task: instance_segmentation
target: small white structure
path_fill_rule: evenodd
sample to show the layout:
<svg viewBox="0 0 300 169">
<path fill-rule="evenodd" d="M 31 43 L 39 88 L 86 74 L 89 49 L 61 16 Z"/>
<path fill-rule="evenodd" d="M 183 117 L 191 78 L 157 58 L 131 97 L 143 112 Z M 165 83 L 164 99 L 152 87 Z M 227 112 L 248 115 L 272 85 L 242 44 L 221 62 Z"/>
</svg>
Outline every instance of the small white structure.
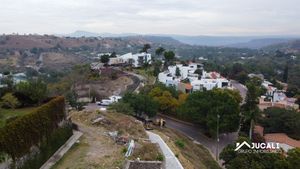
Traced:
<svg viewBox="0 0 300 169">
<path fill-rule="evenodd" d="M 90 64 L 90 68 L 93 70 L 99 70 L 105 65 L 103 63 L 99 62 L 94 62 Z"/>
<path fill-rule="evenodd" d="M 113 65 L 119 65 L 124 63 L 124 60 L 122 58 L 118 57 L 112 57 L 114 58 L 109 58 L 109 60 L 108 65 L 112 66 Z"/>
</svg>

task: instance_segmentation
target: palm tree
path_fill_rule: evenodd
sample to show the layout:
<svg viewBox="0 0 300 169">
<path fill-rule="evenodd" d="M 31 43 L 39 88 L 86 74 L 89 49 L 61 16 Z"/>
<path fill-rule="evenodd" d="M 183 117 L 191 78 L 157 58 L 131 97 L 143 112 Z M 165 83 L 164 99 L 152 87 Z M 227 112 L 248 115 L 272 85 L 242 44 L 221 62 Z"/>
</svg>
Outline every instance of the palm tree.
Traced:
<svg viewBox="0 0 300 169">
<path fill-rule="evenodd" d="M 249 83 L 247 86 L 248 90 L 246 96 L 246 102 L 243 106 L 242 109 L 243 107 L 244 116 L 246 121 L 250 121 L 249 135 L 250 141 L 252 138 L 252 130 L 255 122 L 256 122 L 260 115 L 260 112 L 258 106 L 257 107 L 258 101 L 258 92 L 257 88 L 253 83 Z"/>
<path fill-rule="evenodd" d="M 252 110 L 245 112 L 245 119 L 246 121 L 250 121 L 249 133 L 249 137 L 251 141 L 252 140 L 253 130 L 255 122 L 257 121 L 261 114 L 261 112 L 256 105 L 256 108 Z"/>
</svg>

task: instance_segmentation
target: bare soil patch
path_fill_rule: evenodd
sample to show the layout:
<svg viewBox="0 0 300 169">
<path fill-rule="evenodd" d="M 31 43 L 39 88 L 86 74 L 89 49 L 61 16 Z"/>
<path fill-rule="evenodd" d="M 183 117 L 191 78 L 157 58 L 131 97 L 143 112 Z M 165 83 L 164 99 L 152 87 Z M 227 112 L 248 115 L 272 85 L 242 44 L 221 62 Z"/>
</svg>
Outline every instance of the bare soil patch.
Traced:
<svg viewBox="0 0 300 169">
<path fill-rule="evenodd" d="M 92 169 L 96 168 L 111 169 L 122 168 L 126 159 L 124 155 L 127 150 L 127 145 L 117 144 L 115 140 L 110 136 L 108 132 L 118 131 L 120 137 L 128 138 L 128 140 L 133 139 L 136 145 L 132 155 L 128 159 L 134 160 L 139 157 L 142 160 L 156 160 L 158 155 L 160 155 L 157 145 L 148 142 L 148 137 L 143 127 L 143 124 L 132 117 L 122 114 L 117 113 L 95 112 L 71 112 L 71 118 L 73 122 L 77 124 L 80 131 L 84 133 L 79 143 L 77 143 L 72 147 L 70 151 L 66 153 L 62 160 L 57 163 L 53 168 L 55 169 L 78 168 Z M 103 119 L 96 123 L 92 123 L 99 118 Z"/>
</svg>

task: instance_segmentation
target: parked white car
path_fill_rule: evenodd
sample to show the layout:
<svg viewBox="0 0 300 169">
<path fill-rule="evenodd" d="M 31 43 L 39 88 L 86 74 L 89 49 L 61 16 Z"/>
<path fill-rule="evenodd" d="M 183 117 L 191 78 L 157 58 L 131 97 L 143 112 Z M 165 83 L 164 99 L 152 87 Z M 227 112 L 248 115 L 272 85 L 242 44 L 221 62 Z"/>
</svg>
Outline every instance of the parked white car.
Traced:
<svg viewBox="0 0 300 169">
<path fill-rule="evenodd" d="M 102 99 L 101 102 L 96 102 L 97 105 L 107 106 L 115 102 L 117 102 L 121 99 L 123 98 L 121 96 L 117 96 L 113 95 L 114 96 L 110 96 L 109 99 Z"/>
</svg>

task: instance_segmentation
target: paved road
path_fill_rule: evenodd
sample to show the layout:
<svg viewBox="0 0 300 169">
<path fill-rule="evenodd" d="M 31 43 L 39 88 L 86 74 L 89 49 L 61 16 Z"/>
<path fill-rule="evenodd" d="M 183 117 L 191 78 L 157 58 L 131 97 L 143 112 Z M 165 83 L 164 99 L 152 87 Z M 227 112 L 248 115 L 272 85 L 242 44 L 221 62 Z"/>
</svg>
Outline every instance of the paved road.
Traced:
<svg viewBox="0 0 300 169">
<path fill-rule="evenodd" d="M 247 91 L 246 85 L 245 87 L 243 84 L 241 84 L 238 82 L 234 80 L 231 80 L 230 82 L 234 88 L 237 88 L 235 89 L 239 90 L 240 94 L 241 95 L 243 99 L 243 104 L 244 102 L 246 97 Z"/>
<path fill-rule="evenodd" d="M 140 83 L 134 91 L 134 92 L 139 93 L 139 89 L 144 86 L 145 77 L 143 76 L 132 72 L 124 71 L 126 73 L 133 76 L 137 77 L 140 81 Z"/>
<path fill-rule="evenodd" d="M 179 161 L 171 150 L 168 146 L 163 140 L 160 136 L 152 132 L 147 131 L 148 136 L 152 143 L 157 143 L 159 146 L 163 154 L 164 154 L 166 163 L 165 162 L 166 168 L 167 169 L 184 169 L 183 167 Z"/>
<path fill-rule="evenodd" d="M 165 119 L 166 123 L 166 127 L 174 129 L 182 133 L 198 142 L 208 149 L 214 156 L 218 153 L 216 153 L 217 148 L 217 144 L 216 140 L 208 137 L 203 134 L 196 126 L 192 125 L 190 125 L 176 121 L 172 119 L 164 117 L 161 117 Z M 237 133 L 235 132 L 233 133 L 226 134 L 222 134 L 218 137 L 220 137 L 219 148 L 218 154 L 222 151 L 225 146 L 234 142 L 237 138 Z"/>
</svg>

